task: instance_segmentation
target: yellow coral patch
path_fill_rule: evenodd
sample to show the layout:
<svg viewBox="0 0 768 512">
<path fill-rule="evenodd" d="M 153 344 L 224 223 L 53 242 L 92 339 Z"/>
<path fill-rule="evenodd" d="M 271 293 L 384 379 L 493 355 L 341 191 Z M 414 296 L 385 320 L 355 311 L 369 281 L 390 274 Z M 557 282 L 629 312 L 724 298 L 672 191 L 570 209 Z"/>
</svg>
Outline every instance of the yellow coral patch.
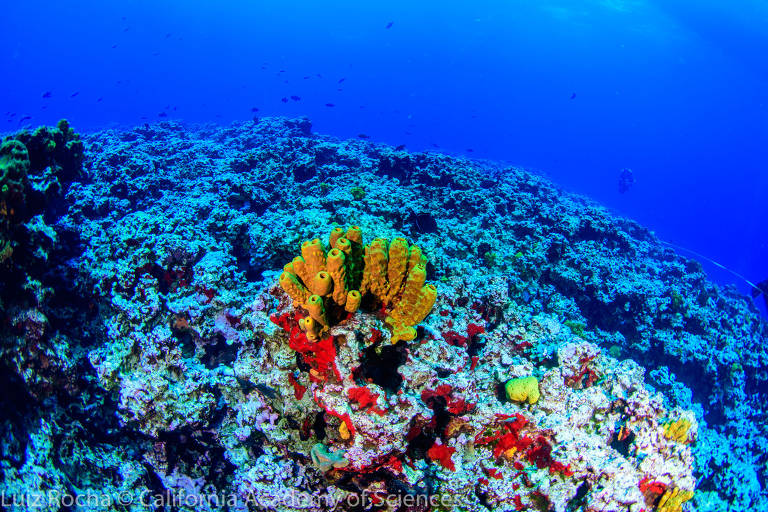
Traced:
<svg viewBox="0 0 768 512">
<path fill-rule="evenodd" d="M 689 432 L 692 425 L 691 421 L 686 418 L 679 418 L 678 420 L 669 422 L 663 425 L 664 436 L 668 439 L 684 444 L 689 443 Z"/>
<path fill-rule="evenodd" d="M 339 431 L 340 437 L 344 440 L 349 440 L 351 436 L 350 432 L 345 422 L 341 422 L 338 429 Z"/>
<path fill-rule="evenodd" d="M 519 402 L 528 402 L 530 405 L 536 403 L 540 397 L 540 393 L 537 379 L 532 376 L 524 377 L 512 379 L 506 383 L 505 388 L 506 394 L 509 400 Z"/>
<path fill-rule="evenodd" d="M 657 512 L 681 512 L 683 504 L 691 499 L 694 495 L 693 491 L 682 490 L 676 487 L 673 489 L 667 489 L 663 495 L 659 502 Z"/>
</svg>

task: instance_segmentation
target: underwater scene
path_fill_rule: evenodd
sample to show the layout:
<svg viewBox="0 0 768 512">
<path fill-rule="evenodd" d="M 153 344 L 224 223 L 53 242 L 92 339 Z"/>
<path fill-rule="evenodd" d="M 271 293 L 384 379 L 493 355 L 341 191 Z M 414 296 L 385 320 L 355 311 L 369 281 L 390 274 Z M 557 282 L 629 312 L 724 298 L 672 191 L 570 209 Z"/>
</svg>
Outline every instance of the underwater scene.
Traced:
<svg viewBox="0 0 768 512">
<path fill-rule="evenodd" d="M 768 3 L 760 0 L 504 0 L 403 2 L 192 0 L 69 3 L 46 0 L 4 4 L 0 133 L 0 511 L 459 512 L 768 512 Z"/>
</svg>

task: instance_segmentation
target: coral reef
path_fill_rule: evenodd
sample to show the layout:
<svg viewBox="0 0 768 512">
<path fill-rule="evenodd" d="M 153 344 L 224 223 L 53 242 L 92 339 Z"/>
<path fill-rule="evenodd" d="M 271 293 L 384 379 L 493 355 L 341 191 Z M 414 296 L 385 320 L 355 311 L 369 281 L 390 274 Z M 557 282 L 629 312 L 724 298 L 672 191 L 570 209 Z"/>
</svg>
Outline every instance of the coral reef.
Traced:
<svg viewBox="0 0 768 512">
<path fill-rule="evenodd" d="M 225 127 L 190 127 L 168 122 L 125 131 L 109 130 L 78 139 L 66 125 L 15 138 L 30 152 L 23 204 L 35 206 L 14 224 L 13 253 L 7 260 L 3 283 L 3 367 L 1 492 L 6 496 L 55 491 L 59 496 L 99 492 L 121 501 L 112 508 L 144 510 L 147 498 L 195 497 L 195 505 L 177 504 L 166 510 L 224 509 L 201 500 L 226 498 L 229 510 L 450 510 L 660 510 L 743 511 L 768 508 L 763 455 L 768 449 L 765 399 L 768 328 L 748 298 L 709 283 L 698 264 L 665 247 L 647 230 L 526 171 L 428 153 L 415 154 L 360 140 L 344 141 L 313 134 L 308 120 L 263 119 Z M 33 158 L 46 134 L 72 158 L 53 150 Z M 327 244 L 314 237 L 331 229 Z M 363 232 L 380 237 L 363 244 Z"/>
</svg>

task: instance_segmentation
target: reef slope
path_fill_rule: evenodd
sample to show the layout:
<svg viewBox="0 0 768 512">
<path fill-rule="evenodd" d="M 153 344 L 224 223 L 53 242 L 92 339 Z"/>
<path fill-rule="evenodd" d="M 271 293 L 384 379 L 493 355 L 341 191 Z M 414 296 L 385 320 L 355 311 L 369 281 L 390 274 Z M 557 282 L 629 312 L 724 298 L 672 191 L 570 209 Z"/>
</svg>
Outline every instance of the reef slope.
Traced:
<svg viewBox="0 0 768 512">
<path fill-rule="evenodd" d="M 148 496 L 219 494 L 237 499 L 232 508 L 294 509 L 326 509 L 337 500 L 351 510 L 350 496 L 454 496 L 466 510 L 507 510 L 673 510 L 695 491 L 685 506 L 707 511 L 768 509 L 765 485 L 767 328 L 750 299 L 709 283 L 700 265 L 663 245 L 645 228 L 526 171 L 436 154 L 412 153 L 365 141 L 344 141 L 312 133 L 308 120 L 264 119 L 225 127 L 190 127 L 170 122 L 123 131 L 104 131 L 85 137 L 84 175 L 68 179 L 54 214 L 28 222 L 50 236 L 50 269 L 40 262 L 27 280 L 42 284 L 35 300 L 4 300 L 2 313 L 9 327 L 2 335 L 5 384 L 24 400 L 4 401 L 2 490 L 7 494 L 54 489 L 62 495 L 101 490 L 135 503 Z M 296 256 L 303 241 L 326 237 L 332 227 L 358 225 L 367 239 L 404 237 L 428 255 L 427 280 L 437 286 L 437 302 L 412 341 L 392 344 L 382 315 L 361 310 L 330 330 L 332 349 L 329 366 L 317 367 L 325 352 L 301 353 L 295 305 L 277 283 L 282 267 Z M 270 502 L 296 489 L 325 498 L 325 505 Z M 540 397 L 505 391 L 505 382 L 534 376 Z M 4 272 L 19 271 L 24 262 L 8 259 Z M 2 293 L 12 297 L 9 280 Z"/>
</svg>

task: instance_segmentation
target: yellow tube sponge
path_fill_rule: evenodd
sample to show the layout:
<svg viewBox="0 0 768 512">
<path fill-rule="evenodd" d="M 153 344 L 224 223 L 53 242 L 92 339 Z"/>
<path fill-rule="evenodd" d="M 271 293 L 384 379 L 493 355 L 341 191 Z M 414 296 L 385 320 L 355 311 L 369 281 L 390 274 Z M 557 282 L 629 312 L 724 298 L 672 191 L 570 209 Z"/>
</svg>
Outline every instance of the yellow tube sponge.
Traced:
<svg viewBox="0 0 768 512">
<path fill-rule="evenodd" d="M 408 317 L 412 315 L 413 310 L 416 306 L 421 291 L 426 279 L 426 270 L 424 265 L 418 264 L 408 274 L 401 299 L 396 304 L 390 315 L 396 321 L 414 325 L 408 321 Z"/>
<path fill-rule="evenodd" d="M 352 249 L 350 241 L 344 237 L 342 237 L 337 239 L 333 248 L 337 248 L 345 254 L 345 256 L 350 256 Z"/>
<path fill-rule="evenodd" d="M 329 247 L 334 248 L 336 247 L 336 243 L 339 238 L 344 237 L 344 230 L 340 227 L 335 227 L 331 232 L 329 236 Z"/>
<path fill-rule="evenodd" d="M 333 281 L 330 274 L 325 271 L 320 271 L 315 274 L 310 283 L 309 288 L 312 293 L 321 297 L 329 294 L 333 286 Z"/>
<path fill-rule="evenodd" d="M 405 320 L 406 324 L 415 325 L 423 321 L 430 312 L 436 300 L 437 294 L 436 286 L 428 284 L 423 286 L 418 296 L 415 307 L 411 310 L 410 314 L 406 316 Z"/>
<path fill-rule="evenodd" d="M 390 242 L 388 253 L 388 261 L 387 278 L 388 282 L 386 295 L 383 302 L 388 305 L 401 291 L 407 273 L 409 249 L 408 244 L 405 239 L 398 237 Z"/>
<path fill-rule="evenodd" d="M 530 404 L 535 404 L 540 397 L 540 393 L 537 379 L 532 376 L 527 377 L 515 378 L 508 381 L 505 386 L 506 394 L 510 401 L 523 402 L 527 401 Z"/>
<path fill-rule="evenodd" d="M 350 242 L 355 243 L 362 246 L 363 242 L 362 231 L 360 227 L 356 226 L 351 226 L 347 231 L 345 236 Z"/>
<path fill-rule="evenodd" d="M 348 293 L 346 298 L 345 309 L 347 312 L 354 313 L 359 308 L 361 301 L 361 296 L 358 290 L 350 290 Z"/>
<path fill-rule="evenodd" d="M 693 491 L 682 490 L 676 486 L 674 489 L 667 489 L 660 499 L 657 510 L 659 512 L 681 512 L 683 504 L 691 499 L 694 495 Z"/>
<path fill-rule="evenodd" d="M 292 260 L 291 265 L 296 275 L 300 278 L 303 283 L 309 283 L 312 277 L 312 275 L 303 257 L 297 256 Z"/>
<path fill-rule="evenodd" d="M 364 265 L 362 281 L 360 288 L 362 294 L 369 292 L 373 294 L 378 300 L 382 300 L 386 292 L 387 252 L 386 241 L 377 237 L 371 244 L 365 248 Z"/>
<path fill-rule="evenodd" d="M 301 254 L 285 265 L 279 280 L 281 286 L 292 299 L 295 307 L 303 307 L 310 315 L 302 321 L 302 328 L 310 338 L 316 338 L 324 333 L 329 327 L 347 317 L 343 312 L 352 313 L 359 309 L 364 299 L 376 309 L 383 305 L 387 312 L 386 322 L 392 327 L 392 342 L 415 339 L 417 333 L 415 326 L 424 320 L 436 303 L 437 291 L 434 285 L 425 284 L 427 260 L 418 246 L 409 244 L 404 238 L 398 237 L 389 242 L 382 238 L 376 238 L 366 246 L 362 246 L 363 236 L 359 227 L 353 226 L 345 231 L 340 227 L 334 228 L 328 236 L 330 247 L 327 254 L 321 241 L 317 238 L 301 243 Z"/>
<path fill-rule="evenodd" d="M 396 344 L 399 340 L 410 341 L 416 338 L 417 332 L 413 326 L 407 325 L 401 322 L 396 322 L 392 321 L 391 317 L 387 317 L 386 322 L 392 326 L 391 344 Z"/>
<path fill-rule="evenodd" d="M 319 272 L 325 270 L 325 254 L 321 243 L 319 239 L 316 238 L 309 241 L 305 241 L 302 245 L 301 250 L 302 256 L 306 263 L 308 275 L 310 279 L 315 276 Z"/>
<path fill-rule="evenodd" d="M 307 310 L 312 318 L 317 322 L 324 326 L 328 326 L 328 323 L 324 306 L 322 298 L 318 295 L 311 295 L 307 300 L 305 305 Z"/>
<path fill-rule="evenodd" d="M 319 338 L 324 328 L 321 324 L 316 321 L 311 317 L 299 319 L 299 327 L 306 333 L 307 339 L 313 341 Z"/>
<path fill-rule="evenodd" d="M 417 265 L 421 264 L 426 266 L 427 262 L 426 258 L 419 247 L 415 245 L 411 245 L 409 249 L 408 264 L 408 273 Z"/>
<path fill-rule="evenodd" d="M 291 298 L 294 302 L 294 305 L 301 305 L 305 303 L 310 294 L 306 287 L 301 283 L 296 275 L 288 271 L 284 271 L 280 276 L 279 281 L 280 285 Z"/>
<path fill-rule="evenodd" d="M 337 248 L 330 250 L 327 256 L 326 264 L 327 270 L 331 277 L 333 282 L 333 291 L 332 298 L 335 303 L 341 305 L 345 304 L 347 297 L 346 275 L 345 260 L 345 254 Z"/>
</svg>

